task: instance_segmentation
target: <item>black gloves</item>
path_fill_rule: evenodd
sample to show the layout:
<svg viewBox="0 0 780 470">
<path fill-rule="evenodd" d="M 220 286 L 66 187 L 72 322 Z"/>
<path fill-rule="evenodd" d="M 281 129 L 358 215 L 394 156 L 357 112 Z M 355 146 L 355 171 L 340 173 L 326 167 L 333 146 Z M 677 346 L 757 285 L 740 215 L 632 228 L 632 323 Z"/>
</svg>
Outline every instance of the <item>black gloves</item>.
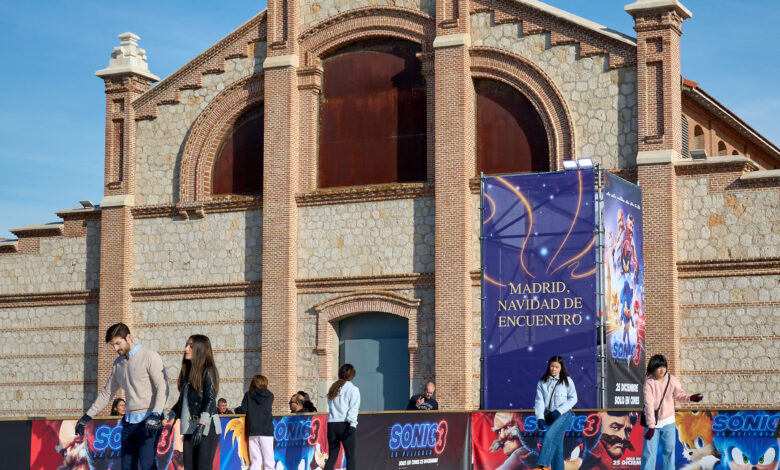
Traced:
<svg viewBox="0 0 780 470">
<path fill-rule="evenodd" d="M 203 438 L 203 434 L 205 430 L 205 424 L 201 423 L 199 423 L 196 428 L 195 432 L 192 434 L 191 443 L 194 446 L 198 446 Z"/>
<path fill-rule="evenodd" d="M 537 425 L 539 429 L 543 429 L 546 425 L 546 423 L 544 419 L 537 419 Z"/>
<path fill-rule="evenodd" d="M 150 437 L 161 431 L 163 427 L 163 414 L 156 412 L 154 412 L 146 418 L 145 427 L 146 436 Z"/>
<path fill-rule="evenodd" d="M 75 434 L 78 436 L 83 436 L 84 434 L 86 424 L 90 422 L 92 418 L 88 415 L 84 414 L 78 421 L 75 427 Z"/>
<path fill-rule="evenodd" d="M 648 428 L 646 434 L 645 433 L 645 438 L 646 440 L 650 440 L 653 438 L 655 430 L 654 428 Z"/>
<path fill-rule="evenodd" d="M 699 402 L 703 400 L 703 395 L 701 394 L 695 394 L 690 396 L 690 400 L 693 402 Z"/>
<path fill-rule="evenodd" d="M 559 411 L 555 410 L 551 412 L 551 415 L 553 422 L 558 419 L 561 415 Z"/>
</svg>

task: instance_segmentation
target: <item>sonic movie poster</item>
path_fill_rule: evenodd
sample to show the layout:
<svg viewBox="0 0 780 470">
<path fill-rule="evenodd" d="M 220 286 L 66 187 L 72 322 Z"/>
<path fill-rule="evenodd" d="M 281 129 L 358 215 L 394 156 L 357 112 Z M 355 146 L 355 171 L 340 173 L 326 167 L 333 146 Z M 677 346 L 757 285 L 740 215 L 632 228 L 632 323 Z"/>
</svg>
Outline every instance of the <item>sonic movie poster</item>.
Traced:
<svg viewBox="0 0 780 470">
<path fill-rule="evenodd" d="M 327 429 L 327 415 L 291 415 L 273 417 L 274 431 L 274 470 L 316 470 L 324 468 L 328 456 Z M 223 432 L 220 445 L 220 470 L 247 470 L 251 464 L 248 448 L 245 416 L 232 418 L 228 417 L 221 418 Z M 341 464 L 336 465 L 337 469 L 344 467 L 343 451 L 336 457 Z"/>
<path fill-rule="evenodd" d="M 483 180 L 483 223 L 482 234 L 483 311 L 484 409 L 528 409 L 533 407 L 537 381 L 545 371 L 548 359 L 556 354 L 563 357 L 578 394 L 577 408 L 597 408 L 596 277 L 594 171 L 580 171 L 488 177 Z"/>
<path fill-rule="evenodd" d="M 644 339 L 645 325 L 643 259 L 641 192 L 639 187 L 609 173 L 605 173 L 603 206 L 604 242 L 604 277 L 606 341 L 607 372 L 607 402 L 603 405 L 608 408 L 639 408 L 643 406 L 642 384 L 645 376 L 645 343 Z"/>
<path fill-rule="evenodd" d="M 708 411 L 699 411 L 679 411 L 675 413 L 675 423 L 677 430 L 675 454 L 675 468 L 683 470 L 777 470 L 780 459 L 780 441 L 777 430 L 780 422 L 780 410 L 766 411 Z M 660 450 L 657 454 L 656 466 L 658 470 L 664 469 Z"/>
<path fill-rule="evenodd" d="M 122 423 L 120 419 L 94 419 L 86 425 L 84 436 L 75 436 L 76 420 L 35 420 L 32 424 L 30 451 L 31 453 L 30 470 L 112 470 L 121 468 L 121 441 Z M 157 448 L 157 468 L 163 470 L 183 470 L 182 448 L 182 437 L 177 426 L 167 423 L 164 427 Z"/>
<path fill-rule="evenodd" d="M 639 413 L 626 411 L 603 411 L 586 413 L 575 412 L 570 428 L 566 431 L 563 442 L 564 470 L 638 470 L 641 462 L 643 430 L 638 422 Z M 545 429 L 540 429 L 533 412 L 472 412 L 472 440 L 474 460 L 474 470 L 531 470 L 535 468 L 545 433 Z"/>
</svg>

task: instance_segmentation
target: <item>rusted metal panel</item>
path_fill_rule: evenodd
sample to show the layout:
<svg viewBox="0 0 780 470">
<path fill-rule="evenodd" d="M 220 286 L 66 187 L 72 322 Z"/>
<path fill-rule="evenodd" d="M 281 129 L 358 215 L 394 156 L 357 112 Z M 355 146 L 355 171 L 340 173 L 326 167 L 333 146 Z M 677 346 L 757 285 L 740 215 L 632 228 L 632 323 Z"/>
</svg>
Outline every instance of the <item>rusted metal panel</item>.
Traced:
<svg viewBox="0 0 780 470">
<path fill-rule="evenodd" d="M 420 49 L 416 44 L 390 40 L 361 41 L 323 60 L 324 69 L 319 134 L 319 187 L 329 187 L 425 180 L 426 176 L 426 109 L 425 82 L 421 72 L 421 64 L 415 55 Z"/>
<path fill-rule="evenodd" d="M 476 80 L 475 85 L 477 100 L 477 139 L 478 171 L 491 174 L 549 171 L 549 148 L 546 132 L 541 118 L 529 100 L 517 90 L 501 82 L 490 80 Z"/>
<path fill-rule="evenodd" d="M 263 182 L 263 157 L 264 123 L 262 112 L 254 110 L 238 120 L 234 132 L 223 141 L 212 173 L 212 194 L 242 194 L 246 195 L 257 194 L 262 194 Z"/>
</svg>

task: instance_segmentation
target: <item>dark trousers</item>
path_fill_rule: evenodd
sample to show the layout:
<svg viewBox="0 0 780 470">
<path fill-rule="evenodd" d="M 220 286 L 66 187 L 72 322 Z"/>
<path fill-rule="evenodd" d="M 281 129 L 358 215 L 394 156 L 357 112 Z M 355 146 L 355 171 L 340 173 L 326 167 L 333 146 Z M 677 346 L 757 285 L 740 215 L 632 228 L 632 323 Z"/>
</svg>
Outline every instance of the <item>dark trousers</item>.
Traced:
<svg viewBox="0 0 780 470">
<path fill-rule="evenodd" d="M 346 458 L 346 470 L 356 470 L 355 455 L 355 444 L 356 440 L 355 435 L 356 428 L 352 427 L 347 422 L 328 422 L 327 427 L 327 433 L 329 449 L 328 459 L 326 460 L 325 470 L 333 470 L 339 453 L 339 446 L 342 445 L 344 449 L 344 454 Z"/>
<path fill-rule="evenodd" d="M 183 461 L 185 470 L 212 470 L 213 461 L 218 443 L 219 437 L 216 433 L 214 422 L 210 420 L 210 427 L 207 435 L 202 436 L 201 442 L 196 446 L 192 446 L 192 435 L 188 434 L 184 435 L 183 442 Z"/>
<path fill-rule="evenodd" d="M 156 457 L 157 445 L 161 432 L 158 432 L 151 436 L 146 436 L 145 420 L 139 423 L 131 424 L 122 420 L 121 447 L 121 470 L 157 470 Z"/>
</svg>

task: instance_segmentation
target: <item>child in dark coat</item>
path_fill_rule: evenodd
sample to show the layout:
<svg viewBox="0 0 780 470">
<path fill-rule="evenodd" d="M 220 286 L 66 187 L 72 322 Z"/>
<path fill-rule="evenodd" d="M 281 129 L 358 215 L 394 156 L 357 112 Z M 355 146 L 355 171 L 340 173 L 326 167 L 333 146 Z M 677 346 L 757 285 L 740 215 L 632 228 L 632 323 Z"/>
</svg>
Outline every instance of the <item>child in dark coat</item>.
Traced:
<svg viewBox="0 0 780 470">
<path fill-rule="evenodd" d="M 268 389 L 268 379 L 262 375 L 254 375 L 248 391 L 245 395 L 240 406 L 235 413 L 246 413 L 248 443 L 251 465 L 249 470 L 274 470 L 274 461 L 273 438 L 274 430 L 272 418 L 272 407 L 274 396 Z"/>
</svg>

